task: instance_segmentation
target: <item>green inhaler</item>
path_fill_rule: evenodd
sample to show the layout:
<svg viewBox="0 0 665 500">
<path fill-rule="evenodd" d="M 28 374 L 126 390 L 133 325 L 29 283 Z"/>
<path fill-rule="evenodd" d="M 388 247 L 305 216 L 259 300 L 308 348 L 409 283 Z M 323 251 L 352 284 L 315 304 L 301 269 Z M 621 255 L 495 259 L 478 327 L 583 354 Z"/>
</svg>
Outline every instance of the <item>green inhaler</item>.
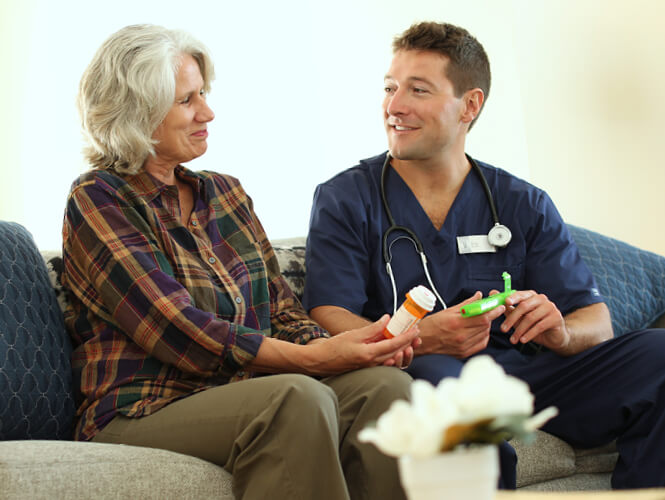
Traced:
<svg viewBox="0 0 665 500">
<path fill-rule="evenodd" d="M 504 283 L 504 292 L 493 295 L 473 302 L 462 307 L 461 312 L 462 316 L 469 317 L 480 315 L 493 309 L 500 305 L 504 305 L 506 298 L 515 292 L 515 290 L 511 289 L 511 277 L 509 273 L 503 271 L 502 276 Z"/>
</svg>

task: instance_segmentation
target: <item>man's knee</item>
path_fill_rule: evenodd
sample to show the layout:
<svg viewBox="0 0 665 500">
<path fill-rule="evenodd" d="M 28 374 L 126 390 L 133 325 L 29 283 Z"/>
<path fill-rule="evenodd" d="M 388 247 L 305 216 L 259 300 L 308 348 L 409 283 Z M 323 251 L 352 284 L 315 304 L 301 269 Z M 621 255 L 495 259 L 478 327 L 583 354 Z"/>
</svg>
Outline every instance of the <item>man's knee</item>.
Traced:
<svg viewBox="0 0 665 500">
<path fill-rule="evenodd" d="M 421 379 L 426 380 L 436 386 L 441 379 L 448 377 L 458 377 L 463 366 L 463 362 L 451 356 L 440 354 L 427 354 L 415 358 L 407 371 L 414 379 Z"/>
</svg>

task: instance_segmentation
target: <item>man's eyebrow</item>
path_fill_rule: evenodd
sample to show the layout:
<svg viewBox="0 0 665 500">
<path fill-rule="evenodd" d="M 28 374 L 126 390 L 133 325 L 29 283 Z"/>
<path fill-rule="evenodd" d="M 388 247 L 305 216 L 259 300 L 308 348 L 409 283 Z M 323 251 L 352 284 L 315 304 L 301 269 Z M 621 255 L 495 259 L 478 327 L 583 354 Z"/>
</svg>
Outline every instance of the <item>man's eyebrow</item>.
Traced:
<svg viewBox="0 0 665 500">
<path fill-rule="evenodd" d="M 407 79 L 407 81 L 412 82 L 419 82 L 424 83 L 430 86 L 435 86 L 431 81 L 424 77 L 412 76 Z M 393 77 L 388 74 L 384 76 L 384 81 L 389 80 L 393 80 Z"/>
</svg>

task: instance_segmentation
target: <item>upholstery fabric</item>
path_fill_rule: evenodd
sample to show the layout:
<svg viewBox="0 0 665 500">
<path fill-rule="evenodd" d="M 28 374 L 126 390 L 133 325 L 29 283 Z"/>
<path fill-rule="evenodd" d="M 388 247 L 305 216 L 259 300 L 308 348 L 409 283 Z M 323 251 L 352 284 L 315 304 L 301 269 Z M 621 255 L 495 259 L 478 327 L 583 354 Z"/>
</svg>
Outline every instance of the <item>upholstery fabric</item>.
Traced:
<svg viewBox="0 0 665 500">
<path fill-rule="evenodd" d="M 533 441 L 526 443 L 519 439 L 514 439 L 509 442 L 515 449 L 519 457 L 517 465 L 517 487 L 521 488 L 532 484 L 569 476 L 575 473 L 575 453 L 572 447 L 560 439 L 542 431 L 536 431 Z"/>
<path fill-rule="evenodd" d="M 619 336 L 625 333 L 650 327 L 665 311 L 665 257 L 638 248 L 607 236 L 569 224 L 568 227 L 579 249 L 581 255 L 596 279 L 600 292 L 604 297 L 611 312 L 614 335 Z"/>
<path fill-rule="evenodd" d="M 29 232 L 18 224 L 0 221 L 0 440 L 31 439 L 70 439 L 74 409 L 71 369 L 71 345 L 65 329 L 61 312 L 51 285 L 45 264 Z"/>
<path fill-rule="evenodd" d="M 38 500 L 74 498 L 105 499 L 208 499 L 233 500 L 231 475 L 222 468 L 204 460 L 164 450 L 123 445 L 87 442 L 33 440 L 24 441 L 0 442 L 0 484 L 2 488 L 0 495 L 3 499 L 25 499 Z"/>
<path fill-rule="evenodd" d="M 278 240 L 272 244 L 280 267 L 281 272 L 287 283 L 296 296 L 301 300 L 304 291 L 305 279 L 305 238 L 294 238 L 287 240 Z"/>
</svg>

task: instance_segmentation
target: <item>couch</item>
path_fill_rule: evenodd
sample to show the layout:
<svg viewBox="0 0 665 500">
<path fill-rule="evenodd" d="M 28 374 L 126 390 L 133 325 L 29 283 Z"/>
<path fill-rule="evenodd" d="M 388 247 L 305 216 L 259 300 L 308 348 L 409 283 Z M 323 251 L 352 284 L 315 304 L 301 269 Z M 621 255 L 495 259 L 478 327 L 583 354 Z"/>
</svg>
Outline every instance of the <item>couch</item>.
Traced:
<svg viewBox="0 0 665 500">
<path fill-rule="evenodd" d="M 218 498 L 232 500 L 231 476 L 222 468 L 200 459 L 168 451 L 130 446 L 71 441 L 71 433 L 74 411 L 70 357 L 72 348 L 64 327 L 62 313 L 67 298 L 58 284 L 62 263 L 59 252 L 40 252 L 27 229 L 15 223 L 0 221 L 0 497 L 5 498 Z M 591 268 L 610 307 L 615 335 L 661 323 L 665 308 L 665 258 L 582 228 L 569 226 L 583 256 Z M 533 444 L 513 442 L 518 454 L 518 488 L 547 490 L 578 489 L 607 489 L 617 455 L 612 445 L 592 450 L 575 449 L 554 436 L 539 431 Z M 296 294 L 301 294 L 304 284 L 304 238 L 275 241 L 275 249 L 284 275 Z"/>
</svg>

